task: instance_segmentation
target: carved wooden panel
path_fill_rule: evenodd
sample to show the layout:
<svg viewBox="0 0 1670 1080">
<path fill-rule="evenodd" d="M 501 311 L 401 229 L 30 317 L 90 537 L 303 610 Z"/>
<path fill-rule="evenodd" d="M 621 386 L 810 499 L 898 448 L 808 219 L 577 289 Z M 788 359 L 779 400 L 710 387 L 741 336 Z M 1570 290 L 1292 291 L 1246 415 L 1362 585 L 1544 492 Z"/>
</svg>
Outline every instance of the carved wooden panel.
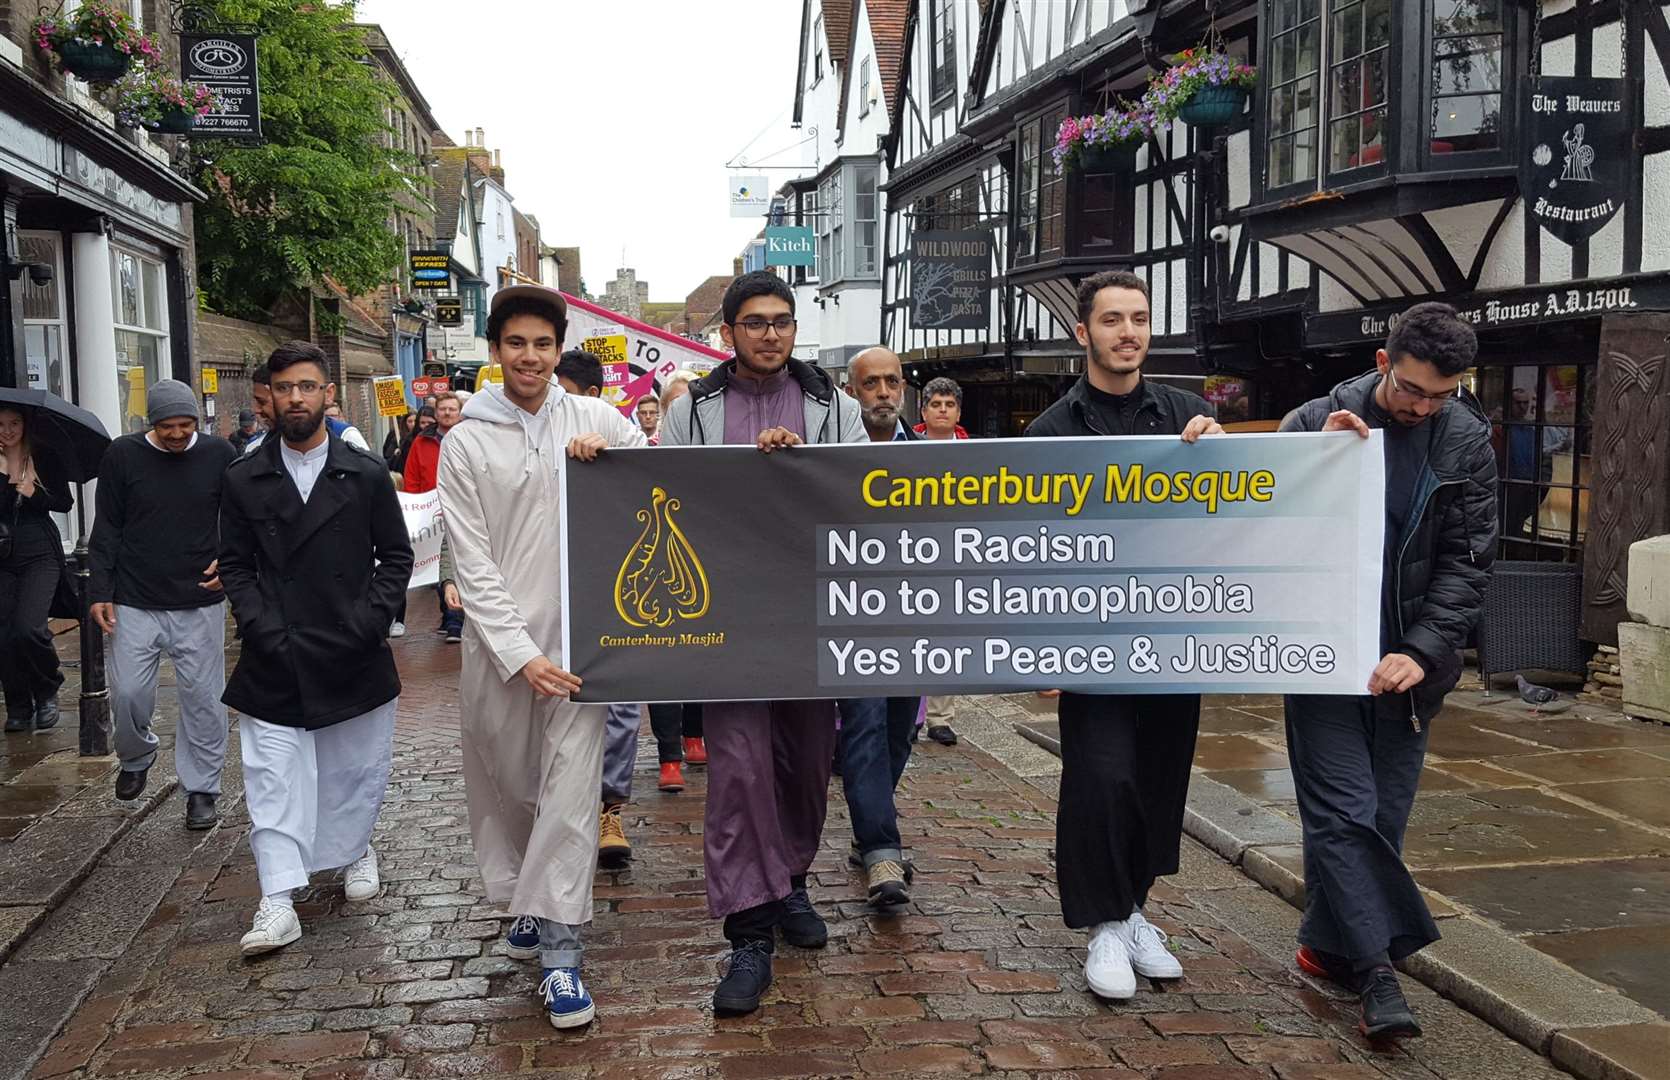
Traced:
<svg viewBox="0 0 1670 1080">
<path fill-rule="evenodd" d="M 1639 539 L 1670 532 L 1670 313 L 1610 315 L 1603 318 L 1592 438 L 1593 456 L 1590 527 L 1585 541 L 1582 638 L 1616 646 L 1618 621 L 1627 619 L 1625 606 L 1628 547 Z"/>
</svg>

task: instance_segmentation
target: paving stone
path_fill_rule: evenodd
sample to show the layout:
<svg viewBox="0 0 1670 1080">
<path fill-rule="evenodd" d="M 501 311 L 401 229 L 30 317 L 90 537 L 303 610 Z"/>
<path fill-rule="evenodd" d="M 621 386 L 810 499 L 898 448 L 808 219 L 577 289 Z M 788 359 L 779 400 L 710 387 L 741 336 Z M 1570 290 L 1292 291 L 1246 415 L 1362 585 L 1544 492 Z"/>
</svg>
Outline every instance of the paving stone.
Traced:
<svg viewBox="0 0 1670 1080">
<path fill-rule="evenodd" d="M 1422 872 L 1419 880 L 1513 932 L 1538 934 L 1616 926 L 1662 925 L 1670 922 L 1670 857 Z"/>
<path fill-rule="evenodd" d="M 75 960 L 56 963 L 25 963 L 14 961 L 0 967 L 0 1001 L 5 1003 L 5 1022 L 0 1025 L 0 1080 L 12 1080 L 25 1076 L 36 1059 L 44 1054 L 52 1038 L 95 984 L 106 965 L 99 960 Z"/>
</svg>

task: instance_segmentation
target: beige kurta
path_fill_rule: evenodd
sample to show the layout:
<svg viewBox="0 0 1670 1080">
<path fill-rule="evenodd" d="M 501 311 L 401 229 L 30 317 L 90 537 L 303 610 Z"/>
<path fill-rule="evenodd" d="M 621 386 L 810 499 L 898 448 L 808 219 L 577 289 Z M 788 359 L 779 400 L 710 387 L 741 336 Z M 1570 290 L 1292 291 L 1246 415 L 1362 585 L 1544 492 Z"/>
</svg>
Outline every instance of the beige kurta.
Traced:
<svg viewBox="0 0 1670 1080">
<path fill-rule="evenodd" d="M 460 701 L 463 764 L 473 843 L 490 902 L 507 903 L 511 912 L 577 925 L 591 920 L 606 707 L 537 696 L 518 673 L 540 654 L 564 667 L 561 651 L 560 462 L 571 439 L 590 432 L 604 436 L 612 448 L 646 445 L 639 429 L 603 400 L 566 394 L 554 384 L 540 417 L 531 417 L 505 399 L 501 387 L 494 383 L 470 398 L 460 423 L 445 435 L 439 469 L 440 499 L 467 619 L 463 635 Z"/>
</svg>

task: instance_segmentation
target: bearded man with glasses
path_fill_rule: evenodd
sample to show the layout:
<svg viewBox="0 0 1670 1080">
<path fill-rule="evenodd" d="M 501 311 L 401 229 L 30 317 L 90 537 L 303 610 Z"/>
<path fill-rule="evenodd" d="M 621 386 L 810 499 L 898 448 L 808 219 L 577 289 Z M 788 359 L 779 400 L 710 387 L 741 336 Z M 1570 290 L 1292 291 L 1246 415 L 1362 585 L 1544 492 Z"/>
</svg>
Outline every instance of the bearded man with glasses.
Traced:
<svg viewBox="0 0 1670 1080">
<path fill-rule="evenodd" d="M 222 701 L 242 714 L 239 731 L 250 835 L 262 896 L 251 929 L 240 941 L 245 956 L 271 951 L 299 939 L 302 930 L 290 895 L 315 872 L 344 867 L 344 892 L 349 901 L 370 900 L 381 888 L 377 860 L 370 843 L 390 772 L 395 716 L 401 685 L 386 635 L 410 579 L 414 554 L 386 462 L 352 447 L 325 426 L 325 411 L 336 395 L 324 353 L 307 341 L 282 344 L 268 359 L 275 436 L 229 465 L 221 497 L 219 572 L 243 645 Z"/>
<path fill-rule="evenodd" d="M 1335 981 L 1360 995 L 1363 1013 L 1360 1028 L 1367 1037 L 1420 1035 L 1420 1028 L 1400 990 L 1392 964 L 1440 938 L 1437 928 L 1400 851 L 1424 761 L 1429 726 L 1461 674 L 1461 651 L 1479 617 L 1497 542 L 1497 473 L 1488 420 L 1460 382 L 1477 354 L 1476 335 L 1449 305 L 1429 301 L 1407 310 L 1376 357 L 1377 370 L 1342 383 L 1289 415 L 1282 431 L 1383 431 L 1386 485 L 1381 627 L 1382 656 L 1361 696 L 1289 695 L 1285 701 L 1287 745 L 1304 835 L 1306 906 L 1299 932 L 1298 965 L 1310 974 Z"/>
<path fill-rule="evenodd" d="M 827 928 L 809 901 L 806 875 L 822 837 L 836 734 L 834 700 L 707 703 L 703 708 L 709 777 L 704 826 L 704 857 L 709 914 L 724 919 L 724 933 L 734 947 L 728 970 L 713 996 L 716 1012 L 754 1012 L 770 983 L 776 931 L 797 947 L 820 948 L 827 943 Z M 672 403 L 662 423 L 661 445 L 753 445 L 768 454 L 806 443 L 867 443 L 861 408 L 817 368 L 792 358 L 795 337 L 794 296 L 785 281 L 761 270 L 736 278 L 723 297 L 723 340 L 736 356 L 690 386 L 690 392 Z"/>
</svg>

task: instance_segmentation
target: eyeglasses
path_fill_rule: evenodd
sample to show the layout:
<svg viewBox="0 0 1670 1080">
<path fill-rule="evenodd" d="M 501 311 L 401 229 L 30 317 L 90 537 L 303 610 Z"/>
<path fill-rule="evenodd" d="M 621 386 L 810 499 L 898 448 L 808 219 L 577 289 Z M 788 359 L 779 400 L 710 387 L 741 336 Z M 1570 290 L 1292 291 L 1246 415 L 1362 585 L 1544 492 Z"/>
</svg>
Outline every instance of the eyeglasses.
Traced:
<svg viewBox="0 0 1670 1080">
<path fill-rule="evenodd" d="M 1460 395 L 1460 384 L 1451 390 L 1443 393 L 1435 394 L 1428 394 L 1417 390 L 1407 389 L 1400 385 L 1395 374 L 1395 368 L 1389 365 L 1387 369 L 1387 377 L 1392 391 L 1412 400 L 1424 400 L 1436 402 L 1442 402 Z"/>
<path fill-rule="evenodd" d="M 298 390 L 304 397 L 310 397 L 322 391 L 326 384 L 311 380 L 306 380 L 295 382 L 271 382 L 271 390 L 275 396 L 287 397 Z"/>
<path fill-rule="evenodd" d="M 773 329 L 781 336 L 785 336 L 796 328 L 797 322 L 792 316 L 780 316 L 771 320 L 760 318 L 748 318 L 734 324 L 752 338 L 763 338 L 768 328 Z"/>
</svg>

